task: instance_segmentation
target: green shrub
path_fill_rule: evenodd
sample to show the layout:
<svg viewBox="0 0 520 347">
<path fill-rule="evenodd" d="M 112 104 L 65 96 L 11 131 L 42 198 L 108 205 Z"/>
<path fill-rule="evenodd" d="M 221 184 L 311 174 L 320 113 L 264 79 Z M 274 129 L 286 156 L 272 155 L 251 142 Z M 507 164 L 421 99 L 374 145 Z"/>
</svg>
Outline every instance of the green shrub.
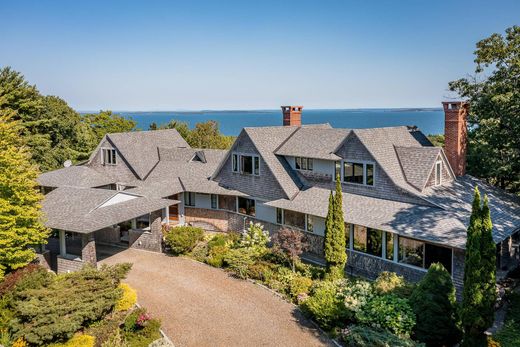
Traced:
<svg viewBox="0 0 520 347">
<path fill-rule="evenodd" d="M 208 257 L 209 252 L 209 248 L 207 242 L 204 242 L 204 240 L 202 241 L 197 243 L 197 244 L 192 250 L 189 254 L 192 258 L 196 260 L 201 262 L 205 262 L 207 257 Z"/>
<path fill-rule="evenodd" d="M 364 305 L 362 310 L 357 311 L 355 315 L 356 320 L 361 324 L 373 327 L 382 328 L 395 334 L 409 337 L 415 324 L 415 315 L 407 300 L 398 297 L 394 295 L 390 294 L 391 295 L 375 296 L 372 298 Z"/>
<path fill-rule="evenodd" d="M 328 330 L 343 323 L 344 320 L 349 316 L 343 301 L 343 297 L 339 294 L 343 285 L 342 281 L 323 281 L 315 284 L 311 289 L 311 296 L 300 305 L 304 311 L 311 315 L 318 324 L 323 328 Z"/>
<path fill-rule="evenodd" d="M 52 276 L 46 269 L 39 265 L 35 264 L 30 264 L 26 266 L 8 274 L 4 278 L 0 283 L 0 296 L 3 296 L 9 292 L 13 291 L 15 287 L 19 287 L 21 291 L 26 288 L 32 287 L 34 288 L 39 287 L 50 281 Z"/>
<path fill-rule="evenodd" d="M 117 287 L 129 270 L 132 264 L 119 264 L 112 266 L 103 266 L 98 270 L 92 267 L 86 267 L 81 271 L 53 277 L 50 283 L 40 288 L 23 290 L 17 293 L 12 303 L 16 318 L 12 325 L 12 329 L 15 339 L 22 336 L 31 344 L 38 345 L 47 344 L 54 341 L 70 339 L 81 328 L 106 316 L 113 308 L 116 302 L 122 296 L 122 290 Z"/>
<path fill-rule="evenodd" d="M 396 274 L 397 273 L 384 271 L 380 273 L 380 274 L 377 278 L 373 283 L 374 291 L 379 294 L 394 294 L 400 297 L 407 298 L 410 296 L 414 288 L 414 286 L 405 281 L 403 277 Z"/>
<path fill-rule="evenodd" d="M 270 241 L 269 231 L 265 230 L 263 224 L 250 222 L 248 229 L 243 232 L 239 245 L 246 248 L 255 249 L 259 253 L 263 254 L 267 249 L 267 245 Z"/>
<path fill-rule="evenodd" d="M 99 347 L 128 347 L 127 343 L 123 337 L 119 328 L 117 329 L 116 329 L 114 333 L 108 337 L 105 341 L 100 344 Z M 96 345 L 97 343 L 97 338 L 96 340 Z"/>
<path fill-rule="evenodd" d="M 283 295 L 290 295 L 290 286 L 293 279 L 296 275 L 289 268 L 282 266 L 275 266 L 272 273 L 265 282 L 267 286 Z"/>
<path fill-rule="evenodd" d="M 130 313 L 125 320 L 123 326 L 124 338 L 130 347 L 145 347 L 155 340 L 161 337 L 159 329 L 160 329 L 160 321 L 156 319 L 153 319 L 147 314 L 145 309 L 139 308 Z"/>
<path fill-rule="evenodd" d="M 349 312 L 351 317 L 357 312 L 363 309 L 367 302 L 371 300 L 374 295 L 371 284 L 369 282 L 361 280 L 354 281 L 348 281 L 342 290 L 342 294 L 344 298 L 345 307 Z"/>
<path fill-rule="evenodd" d="M 49 345 L 49 347 L 94 347 L 95 343 L 95 337 L 89 335 L 83 334 L 75 334 L 71 339 L 66 342 L 62 343 L 54 343 Z"/>
<path fill-rule="evenodd" d="M 300 275 L 294 275 L 290 282 L 289 287 L 289 293 L 292 298 L 295 299 L 301 294 L 307 294 L 309 291 L 313 283 L 313 281 L 311 278 Z"/>
<path fill-rule="evenodd" d="M 508 297 L 509 301 L 509 306 L 506 315 L 504 326 L 493 336 L 495 340 L 499 342 L 503 347 L 510 346 L 520 346 L 520 293 L 514 292 Z"/>
<path fill-rule="evenodd" d="M 424 346 L 423 344 L 417 343 L 410 339 L 399 337 L 387 331 L 380 329 L 362 326 L 355 326 L 347 330 L 349 334 L 343 335 L 343 339 L 347 347 L 417 347 Z"/>
<path fill-rule="evenodd" d="M 434 263 L 430 267 L 427 273 L 420 282 L 410 297 L 410 303 L 416 315 L 416 325 L 414 329 L 414 338 L 430 346 L 454 345 L 460 341 L 462 337 L 462 333 L 460 327 L 460 319 L 458 313 L 458 307 L 455 295 L 455 289 L 450 275 L 441 263 Z"/>
<path fill-rule="evenodd" d="M 264 261 L 259 261 L 252 264 L 248 267 L 248 277 L 256 280 L 265 281 L 273 277 L 274 265 L 268 262 Z"/>
<path fill-rule="evenodd" d="M 84 330 L 84 333 L 95 337 L 96 341 L 96 347 L 101 347 L 103 344 L 106 347 L 120 347 L 119 345 L 109 344 L 112 342 L 106 342 L 109 341 L 118 340 L 113 336 L 120 331 L 120 326 L 122 322 L 124 322 L 127 312 L 125 311 L 119 311 L 108 315 L 103 319 L 92 324 L 88 326 L 88 328 Z"/>
<path fill-rule="evenodd" d="M 244 279 L 248 279 L 248 270 L 251 265 L 255 262 L 255 254 L 252 250 L 245 248 L 240 248 L 236 249 L 231 249 L 225 254 L 224 261 L 232 272 L 238 277 Z"/>
<path fill-rule="evenodd" d="M 210 248 L 208 256 L 205 261 L 208 264 L 215 267 L 222 267 L 224 262 L 224 260 L 229 250 L 229 247 L 225 244 L 221 246 L 215 245 Z"/>
<path fill-rule="evenodd" d="M 179 255 L 188 253 L 196 246 L 198 242 L 202 240 L 204 236 L 204 231 L 200 228 L 188 226 L 179 226 L 171 229 L 166 235 L 165 240 L 166 243 L 170 248 L 173 254 Z"/>
</svg>

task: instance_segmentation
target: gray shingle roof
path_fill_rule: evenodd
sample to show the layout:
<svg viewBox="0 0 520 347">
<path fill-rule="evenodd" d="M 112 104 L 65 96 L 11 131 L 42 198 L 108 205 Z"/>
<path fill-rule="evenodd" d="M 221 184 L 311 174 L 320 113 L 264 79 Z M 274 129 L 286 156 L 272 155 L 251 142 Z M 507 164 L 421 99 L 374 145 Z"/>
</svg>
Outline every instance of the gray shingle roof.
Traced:
<svg viewBox="0 0 520 347">
<path fill-rule="evenodd" d="M 423 190 L 431 173 L 436 160 L 441 152 L 441 148 L 437 147 L 394 147 L 405 175 L 405 179 L 419 191 Z"/>
<path fill-rule="evenodd" d="M 455 215 L 464 225 L 468 225 L 471 212 L 471 208 L 473 197 L 474 187 L 478 186 L 481 193 L 482 197 L 487 194 L 489 200 L 489 204 L 493 225 L 493 235 L 495 242 L 502 241 L 520 228 L 520 199 L 513 195 L 509 194 L 498 188 L 488 185 L 483 181 L 469 175 L 457 178 L 457 180 L 438 186 L 428 187 L 425 191 L 427 198 L 446 210 Z"/>
<path fill-rule="evenodd" d="M 50 228 L 58 229 L 82 233 L 89 233 L 161 209 L 180 202 L 173 200 L 141 197 L 107 206 L 99 207 L 106 201 L 118 194 L 124 194 L 124 192 L 103 189 L 68 187 L 60 187 L 47 194 L 42 204 L 42 210 L 46 217 L 46 226 Z"/>
<path fill-rule="evenodd" d="M 153 168 L 159 162 L 159 154 L 158 147 L 190 147 L 187 143 L 175 129 L 168 129 L 166 130 L 144 131 L 139 131 L 124 133 L 118 133 L 108 134 L 107 137 L 119 151 L 124 158 L 130 165 L 140 179 L 144 179 Z"/>
<path fill-rule="evenodd" d="M 114 183 L 112 179 L 86 166 L 72 166 L 63 168 L 48 172 L 43 173 L 38 177 L 37 181 L 39 185 L 47 187 L 75 186 L 80 187 L 97 187 Z"/>
<path fill-rule="evenodd" d="M 295 132 L 276 152 L 277 155 L 301 157 L 306 157 L 318 159 L 333 160 L 340 160 L 341 158 L 334 153 L 339 146 L 344 140 L 350 131 L 351 130 L 346 129 L 320 128 L 314 127 L 302 127 Z"/>
<path fill-rule="evenodd" d="M 295 196 L 299 191 L 301 184 L 287 162 L 284 157 L 275 155 L 275 151 L 296 131 L 299 129 L 298 127 L 286 126 L 284 127 L 270 127 L 248 128 L 244 128 L 244 130 L 251 140 L 275 177 L 285 194 L 289 197 Z"/>
</svg>

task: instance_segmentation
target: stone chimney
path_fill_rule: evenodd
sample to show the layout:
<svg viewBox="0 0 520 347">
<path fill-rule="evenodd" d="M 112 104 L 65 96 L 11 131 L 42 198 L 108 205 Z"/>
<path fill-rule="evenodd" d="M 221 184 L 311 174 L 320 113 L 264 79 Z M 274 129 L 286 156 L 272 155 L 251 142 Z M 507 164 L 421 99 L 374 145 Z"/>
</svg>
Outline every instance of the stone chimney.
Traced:
<svg viewBox="0 0 520 347">
<path fill-rule="evenodd" d="M 445 115 L 445 144 L 444 149 L 448 160 L 456 176 L 461 176 L 465 175 L 466 169 L 467 139 L 467 120 L 468 104 L 460 101 L 451 101 L 447 102 L 442 102 Z"/>
<path fill-rule="evenodd" d="M 301 115 L 303 107 L 304 106 L 281 106 L 281 107 L 283 114 L 283 125 L 286 126 L 301 126 Z"/>
</svg>

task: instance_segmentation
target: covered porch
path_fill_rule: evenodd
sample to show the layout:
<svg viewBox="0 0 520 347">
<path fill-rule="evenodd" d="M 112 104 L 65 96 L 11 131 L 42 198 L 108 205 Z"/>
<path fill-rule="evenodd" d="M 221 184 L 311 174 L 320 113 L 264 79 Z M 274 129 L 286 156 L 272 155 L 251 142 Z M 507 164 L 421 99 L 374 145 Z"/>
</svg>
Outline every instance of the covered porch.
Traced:
<svg viewBox="0 0 520 347">
<path fill-rule="evenodd" d="M 180 201 L 167 199 L 154 199 L 128 193 L 101 189 L 76 189 L 72 191 L 67 187 L 57 189 L 46 195 L 43 208 L 47 218 L 47 225 L 53 232 L 45 249 L 40 250 L 50 255 L 46 259 L 49 268 L 59 273 L 77 271 L 87 264 L 96 266 L 98 259 L 107 253 L 128 248 L 138 248 L 158 252 L 162 252 L 162 226 L 169 223 L 169 210 L 171 205 L 177 205 Z M 44 256 L 39 258 L 44 261 Z"/>
</svg>

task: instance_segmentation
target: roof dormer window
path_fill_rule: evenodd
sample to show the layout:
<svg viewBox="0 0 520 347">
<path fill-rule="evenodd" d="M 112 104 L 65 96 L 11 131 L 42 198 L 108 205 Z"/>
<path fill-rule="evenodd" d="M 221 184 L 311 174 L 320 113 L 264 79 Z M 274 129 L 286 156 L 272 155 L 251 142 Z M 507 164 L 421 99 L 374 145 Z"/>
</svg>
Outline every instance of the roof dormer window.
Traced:
<svg viewBox="0 0 520 347">
<path fill-rule="evenodd" d="M 244 154 L 232 153 L 232 171 L 243 174 L 249 175 L 260 176 L 260 160 L 259 156 L 255 155 Z"/>
<path fill-rule="evenodd" d="M 437 161 L 435 165 L 435 185 L 441 185 L 442 183 L 442 161 Z"/>
<path fill-rule="evenodd" d="M 343 182 L 348 183 L 364 185 L 369 186 L 374 186 L 375 167 L 375 163 L 365 162 L 361 162 L 347 160 L 343 162 L 343 177 Z"/>
<path fill-rule="evenodd" d="M 112 148 L 102 148 L 101 150 L 102 164 L 105 165 L 116 165 L 116 150 Z"/>
</svg>

